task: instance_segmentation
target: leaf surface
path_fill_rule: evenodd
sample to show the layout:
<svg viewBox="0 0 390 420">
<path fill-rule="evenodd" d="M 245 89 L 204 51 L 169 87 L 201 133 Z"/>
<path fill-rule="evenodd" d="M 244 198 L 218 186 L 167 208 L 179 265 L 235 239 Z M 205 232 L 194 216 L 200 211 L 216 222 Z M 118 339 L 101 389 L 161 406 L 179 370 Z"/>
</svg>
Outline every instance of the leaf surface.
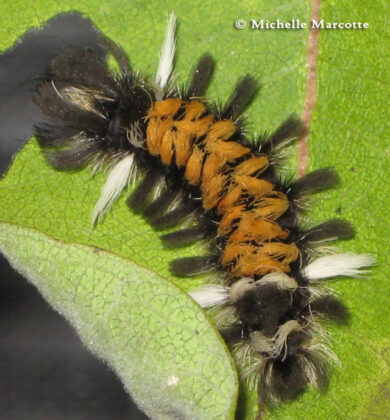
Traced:
<svg viewBox="0 0 390 420">
<path fill-rule="evenodd" d="M 153 272 L 108 252 L 88 246 L 55 240 L 38 231 L 7 223 L 0 223 L 0 249 L 14 267 L 34 284 L 49 303 L 72 324 L 86 345 L 113 368 L 140 407 L 152 418 L 161 419 L 191 418 L 204 419 L 233 418 L 236 404 L 236 382 L 235 373 L 227 349 L 210 324 L 205 314 L 185 293 Z"/>
<path fill-rule="evenodd" d="M 389 291 L 388 282 L 389 192 L 387 175 L 390 166 L 387 136 L 389 124 L 386 112 L 389 94 L 388 29 L 385 21 L 389 11 L 386 2 L 375 0 L 369 3 L 340 1 L 322 2 L 320 16 L 327 21 L 369 21 L 369 30 L 321 30 L 319 41 L 317 104 L 312 116 L 309 160 L 312 169 L 330 165 L 335 167 L 341 176 L 342 183 L 337 189 L 318 196 L 310 214 L 314 222 L 342 215 L 357 227 L 357 239 L 339 245 L 345 251 L 368 252 L 378 257 L 378 265 L 368 280 L 363 279 L 334 281 L 330 285 L 340 294 L 351 310 L 353 320 L 347 328 L 332 328 L 334 350 L 342 360 L 343 368 L 336 370 L 330 381 L 329 390 L 323 396 L 310 390 L 296 402 L 265 413 L 263 419 L 346 419 L 385 418 L 388 412 L 389 372 Z M 207 96 L 220 101 L 226 100 L 237 78 L 248 72 L 258 76 L 263 85 L 261 93 L 248 111 L 249 128 L 253 131 L 273 130 L 290 112 L 301 113 L 305 101 L 307 30 L 238 30 L 233 27 L 235 19 L 263 19 L 287 21 L 296 17 L 309 23 L 310 2 L 296 1 L 230 1 L 219 4 L 208 0 L 191 4 L 175 0 L 167 5 L 156 0 L 145 2 L 125 2 L 108 0 L 98 7 L 93 0 L 59 2 L 43 0 L 28 5 L 23 2 L 5 0 L 0 5 L 3 18 L 0 27 L 0 41 L 3 49 L 10 47 L 27 29 L 41 25 L 56 13 L 77 9 L 89 16 L 101 30 L 121 44 L 129 54 L 134 67 L 149 75 L 155 72 L 168 14 L 172 9 L 179 17 L 177 68 L 177 83 L 184 83 L 192 65 L 203 52 L 211 51 L 216 59 L 217 69 Z M 78 247 L 98 247 L 121 256 L 133 267 L 143 266 L 188 291 L 208 279 L 203 277 L 189 281 L 172 277 L 168 271 L 168 262 L 177 256 L 196 255 L 203 251 L 202 244 L 178 251 L 163 249 L 156 233 L 138 216 L 130 213 L 126 207 L 124 195 L 101 225 L 93 231 L 89 224 L 90 215 L 104 181 L 104 175 L 100 174 L 91 180 L 88 171 L 61 173 L 47 167 L 33 140 L 20 153 L 7 177 L 0 184 L 0 221 L 19 225 L 29 233 L 49 235 L 55 241 L 74 242 L 85 245 L 68 245 Z M 241 418 L 253 418 L 257 410 L 253 393 L 241 392 Z"/>
</svg>

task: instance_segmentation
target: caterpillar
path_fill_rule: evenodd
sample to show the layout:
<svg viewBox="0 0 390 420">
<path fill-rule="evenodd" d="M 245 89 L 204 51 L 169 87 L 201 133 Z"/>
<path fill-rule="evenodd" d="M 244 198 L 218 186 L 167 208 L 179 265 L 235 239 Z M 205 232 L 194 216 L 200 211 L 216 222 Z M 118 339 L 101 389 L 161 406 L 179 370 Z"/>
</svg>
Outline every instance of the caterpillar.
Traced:
<svg viewBox="0 0 390 420">
<path fill-rule="evenodd" d="M 142 173 L 142 178 L 127 201 L 131 211 L 141 213 L 157 231 L 186 223 L 186 227 L 161 236 L 162 243 L 171 247 L 185 246 L 200 240 L 207 242 L 207 255 L 173 260 L 170 266 L 171 272 L 177 276 L 189 277 L 208 272 L 220 272 L 219 280 L 190 293 L 191 297 L 207 310 L 216 311 L 216 324 L 233 351 L 242 373 L 257 390 L 262 403 L 273 405 L 292 400 L 310 384 L 322 389 L 326 383 L 330 364 L 338 360 L 329 346 L 324 326 L 327 321 L 342 323 L 348 319 L 348 309 L 323 285 L 323 280 L 339 276 L 358 276 L 374 261 L 370 255 L 323 253 L 323 244 L 336 239 L 347 239 L 355 235 L 352 226 L 344 219 L 332 219 L 311 227 L 304 227 L 299 216 L 305 209 L 305 196 L 334 186 L 339 179 L 333 168 L 322 168 L 295 180 L 282 179 L 274 165 L 283 147 L 299 136 L 305 128 L 299 118 L 291 114 L 273 133 L 250 139 L 246 133 L 243 113 L 260 89 L 257 81 L 249 74 L 240 79 L 226 104 L 217 108 L 205 100 L 204 95 L 213 72 L 214 60 L 210 54 L 204 54 L 198 61 L 186 86 L 182 88 L 171 85 L 175 49 L 175 17 L 171 14 L 160 58 L 156 78 L 148 82 L 134 72 L 125 52 L 109 38 L 101 35 L 101 43 L 115 59 L 119 67 L 119 73 L 111 72 L 105 58 L 92 48 L 69 48 L 52 61 L 49 69 L 36 88 L 34 100 L 48 120 L 36 126 L 36 136 L 48 163 L 58 170 L 72 170 L 90 166 L 94 172 L 105 168 L 109 173 L 92 214 L 92 224 L 99 222 L 132 179 Z"/>
</svg>

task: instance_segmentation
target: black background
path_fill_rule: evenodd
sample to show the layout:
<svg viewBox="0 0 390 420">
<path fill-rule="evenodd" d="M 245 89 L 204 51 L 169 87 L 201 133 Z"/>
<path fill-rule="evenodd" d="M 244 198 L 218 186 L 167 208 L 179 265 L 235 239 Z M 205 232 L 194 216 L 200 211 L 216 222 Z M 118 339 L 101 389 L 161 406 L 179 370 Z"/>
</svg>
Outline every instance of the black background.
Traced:
<svg viewBox="0 0 390 420">
<path fill-rule="evenodd" d="M 94 358 L 82 344 L 66 321 L 51 309 L 34 288 L 22 277 L 13 271 L 5 259 L 0 257 L 0 419 L 11 420 L 103 420 L 130 419 L 137 420 L 148 419 L 132 403 L 119 381 L 106 365 Z M 54 18 L 42 29 L 29 32 L 9 50 L 0 55 L 0 173 L 4 174 L 11 163 L 12 157 L 32 134 L 34 124 L 42 118 L 38 110 L 31 102 L 31 95 L 34 82 L 45 70 L 49 62 L 63 49 L 72 45 L 97 45 L 96 31 L 89 20 L 74 13 L 60 15 Z"/>
</svg>

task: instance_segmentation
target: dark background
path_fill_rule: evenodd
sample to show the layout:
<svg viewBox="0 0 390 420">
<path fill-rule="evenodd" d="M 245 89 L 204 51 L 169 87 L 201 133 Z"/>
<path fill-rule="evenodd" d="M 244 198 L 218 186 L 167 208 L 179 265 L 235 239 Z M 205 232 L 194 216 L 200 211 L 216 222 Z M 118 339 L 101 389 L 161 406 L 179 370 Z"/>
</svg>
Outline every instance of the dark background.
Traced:
<svg viewBox="0 0 390 420">
<path fill-rule="evenodd" d="M 106 365 L 94 358 L 82 344 L 66 321 L 51 309 L 38 293 L 35 288 L 13 270 L 4 258 L 0 257 L 0 419 L 11 420 L 109 420 L 126 419 L 139 420 L 148 419 L 134 405 L 118 380 Z M 38 110 L 30 101 L 34 82 L 45 70 L 51 59 L 67 47 L 73 45 L 97 45 L 97 33 L 90 21 L 75 13 L 60 15 L 54 18 L 42 29 L 29 32 L 9 50 L 0 55 L 0 174 L 4 174 L 11 163 L 12 157 L 32 134 L 34 124 L 42 118 Z"/>
</svg>

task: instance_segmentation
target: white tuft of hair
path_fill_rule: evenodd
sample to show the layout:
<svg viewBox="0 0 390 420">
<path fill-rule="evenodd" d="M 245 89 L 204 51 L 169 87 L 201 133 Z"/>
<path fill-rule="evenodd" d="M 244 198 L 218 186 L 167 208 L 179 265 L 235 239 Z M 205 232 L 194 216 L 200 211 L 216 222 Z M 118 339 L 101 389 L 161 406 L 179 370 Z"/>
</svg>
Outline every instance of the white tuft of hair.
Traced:
<svg viewBox="0 0 390 420">
<path fill-rule="evenodd" d="M 272 338 L 269 338 L 260 332 L 262 331 L 255 330 L 257 331 L 252 331 L 250 334 L 251 345 L 254 351 L 258 353 L 272 353 L 274 350 L 274 343 Z"/>
<path fill-rule="evenodd" d="M 113 168 L 109 174 L 103 187 L 99 199 L 96 204 L 92 213 L 91 220 L 92 225 L 101 220 L 101 219 L 107 212 L 115 201 L 117 200 L 123 190 L 128 184 L 130 177 L 131 177 L 134 164 L 134 155 L 130 154 L 120 160 Z"/>
<path fill-rule="evenodd" d="M 358 277 L 366 272 L 360 269 L 375 264 L 375 259 L 373 256 L 366 254 L 360 254 L 346 253 L 344 254 L 338 254 L 320 257 L 309 264 L 301 270 L 301 274 L 310 280 L 316 280 L 340 276 Z"/>
<path fill-rule="evenodd" d="M 206 308 L 223 305 L 230 301 L 229 294 L 229 288 L 219 285 L 213 284 L 203 286 L 197 290 L 189 293 L 190 297 L 196 301 L 202 308 Z"/>
<path fill-rule="evenodd" d="M 264 276 L 259 280 L 255 283 L 258 284 L 273 284 L 277 285 L 278 288 L 282 290 L 284 289 L 289 290 L 295 290 L 298 288 L 298 284 L 295 279 L 282 272 L 273 272 Z"/>
<path fill-rule="evenodd" d="M 299 322 L 295 320 L 290 320 L 285 323 L 279 327 L 273 338 L 274 343 L 274 348 L 272 353 L 272 357 L 278 357 L 284 349 L 284 353 L 282 361 L 287 357 L 287 340 L 289 335 L 294 331 L 301 331 L 303 328 L 303 326 L 299 324 Z"/>
<path fill-rule="evenodd" d="M 232 284 L 229 294 L 230 296 L 230 300 L 234 303 L 236 302 L 244 296 L 244 294 L 255 287 L 256 283 L 252 278 L 248 277 L 243 277 Z"/>
<path fill-rule="evenodd" d="M 156 76 L 156 83 L 163 92 L 168 82 L 172 72 L 175 53 L 175 37 L 176 21 L 176 17 L 172 12 L 169 17 L 167 29 L 164 42 L 161 50 L 157 73 Z"/>
</svg>

